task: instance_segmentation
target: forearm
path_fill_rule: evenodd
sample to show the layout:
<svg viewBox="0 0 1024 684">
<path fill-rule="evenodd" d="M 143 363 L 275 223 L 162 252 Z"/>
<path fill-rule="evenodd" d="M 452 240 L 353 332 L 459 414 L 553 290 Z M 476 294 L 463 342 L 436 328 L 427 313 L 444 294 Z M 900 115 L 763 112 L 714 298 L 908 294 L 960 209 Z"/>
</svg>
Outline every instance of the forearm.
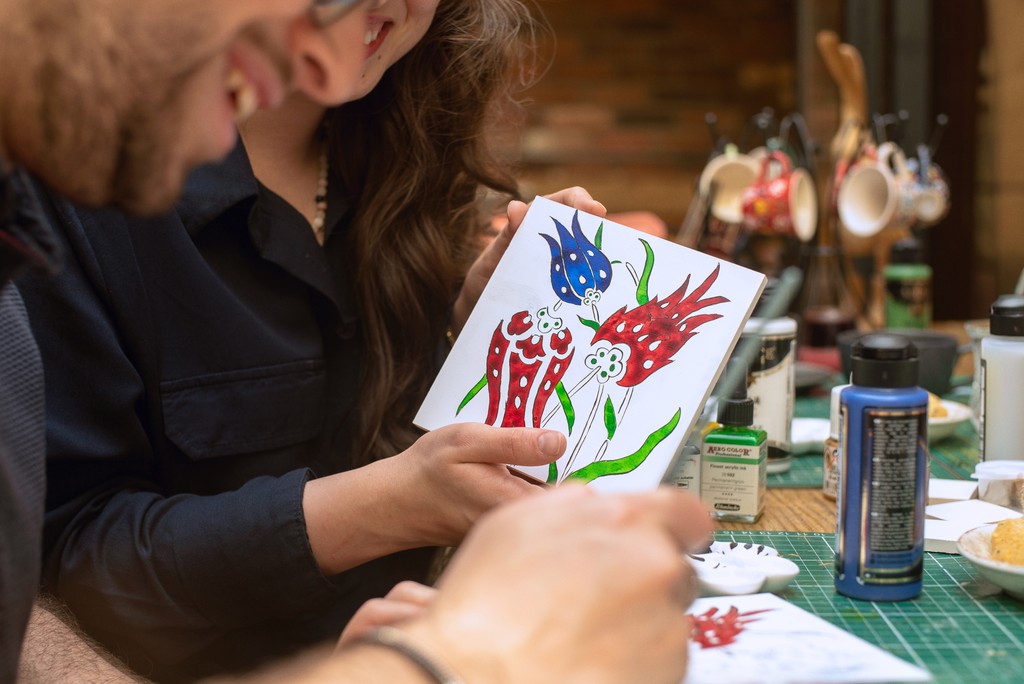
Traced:
<svg viewBox="0 0 1024 684">
<path fill-rule="evenodd" d="M 310 546 L 322 572 L 328 577 L 376 558 L 407 549 L 438 545 L 440 541 L 431 539 L 423 522 L 428 513 L 421 510 L 419 516 L 408 515 L 408 497 L 401 495 L 406 488 L 403 483 L 408 476 L 392 458 L 350 471 L 306 482 L 303 498 L 303 509 Z"/>
<path fill-rule="evenodd" d="M 132 673 L 129 669 L 83 634 L 68 611 L 57 600 L 41 596 L 33 608 L 23 645 L 19 666 L 18 679 L 19 684 L 42 684 L 87 682 L 91 684 L 145 682 L 146 680 Z"/>
</svg>

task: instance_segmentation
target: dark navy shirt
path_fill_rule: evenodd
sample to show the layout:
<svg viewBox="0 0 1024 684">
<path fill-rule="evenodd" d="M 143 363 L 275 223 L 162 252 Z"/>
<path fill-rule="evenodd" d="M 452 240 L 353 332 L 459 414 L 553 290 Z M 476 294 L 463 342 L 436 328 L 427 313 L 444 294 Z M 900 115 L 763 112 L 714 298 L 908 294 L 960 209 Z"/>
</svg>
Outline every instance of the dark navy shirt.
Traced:
<svg viewBox="0 0 1024 684">
<path fill-rule="evenodd" d="M 0 683 L 13 682 L 16 676 L 22 641 L 39 580 L 45 490 L 44 393 L 42 368 L 21 298 L 11 279 L 26 268 L 34 266 L 42 272 L 52 272 L 60 261 L 53 238 L 39 218 L 38 207 L 27 179 L 22 171 L 7 172 L 0 168 Z"/>
<path fill-rule="evenodd" d="M 400 579 L 424 579 L 432 550 L 420 549 L 377 560 L 332 578 L 322 576 L 309 547 L 301 503 L 307 480 L 352 468 L 349 456 L 363 350 L 348 278 L 345 200 L 335 192 L 328 201 L 328 243 L 321 249 L 304 217 L 255 180 L 241 145 L 225 162 L 193 173 L 178 210 L 159 218 L 140 221 L 113 211 L 87 211 L 50 197 L 48 214 L 67 244 L 67 266 L 56 279 L 26 278 L 19 283 L 44 361 L 47 385 L 48 478 L 44 576 L 47 586 L 66 600 L 86 630 L 145 675 L 164 680 L 188 680 L 218 672 L 243 669 L 338 634 L 352 612 L 368 598 L 385 594 Z"/>
</svg>

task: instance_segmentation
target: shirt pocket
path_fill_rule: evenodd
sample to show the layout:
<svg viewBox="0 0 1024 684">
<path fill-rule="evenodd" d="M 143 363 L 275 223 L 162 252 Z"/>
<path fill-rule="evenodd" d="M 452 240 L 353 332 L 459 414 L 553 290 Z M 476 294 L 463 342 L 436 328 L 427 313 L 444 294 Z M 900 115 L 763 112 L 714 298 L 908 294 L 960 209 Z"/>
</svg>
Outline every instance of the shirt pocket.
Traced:
<svg viewBox="0 0 1024 684">
<path fill-rule="evenodd" d="M 264 367 L 217 373 L 161 383 L 161 399 L 167 438 L 191 459 L 198 460 L 275 449 L 311 439 L 321 430 L 325 416 L 326 380 L 324 361 L 310 360 Z"/>
</svg>

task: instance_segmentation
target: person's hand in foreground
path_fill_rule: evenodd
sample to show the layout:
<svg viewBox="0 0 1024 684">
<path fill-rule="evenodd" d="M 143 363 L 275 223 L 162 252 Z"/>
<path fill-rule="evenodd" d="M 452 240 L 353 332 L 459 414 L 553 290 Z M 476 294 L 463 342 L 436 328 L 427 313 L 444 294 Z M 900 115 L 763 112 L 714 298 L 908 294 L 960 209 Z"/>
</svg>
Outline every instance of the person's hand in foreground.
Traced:
<svg viewBox="0 0 1024 684">
<path fill-rule="evenodd" d="M 469 269 L 465 280 L 453 307 L 451 325 L 453 332 L 458 335 L 514 235 L 525 218 L 529 204 L 519 201 L 511 201 L 507 208 L 508 223 L 487 246 Z M 595 200 L 585 189 L 578 187 L 571 187 L 544 197 L 596 216 L 605 216 L 607 211 L 603 204 Z"/>
<path fill-rule="evenodd" d="M 647 494 L 604 496 L 582 487 L 568 486 L 503 507 L 482 520 L 466 540 L 438 584 L 439 595 L 423 616 L 398 627 L 413 642 L 435 655 L 466 682 L 556 683 L 679 682 L 685 675 L 691 626 L 685 611 L 695 597 L 697 582 L 683 554 L 707 544 L 713 526 L 708 513 L 696 497 L 667 487 Z"/>
<path fill-rule="evenodd" d="M 557 431 L 526 428 L 499 428 L 474 423 L 446 426 L 424 435 L 402 453 L 357 469 L 310 481 L 305 485 L 303 506 L 310 545 L 321 569 L 327 576 L 395 551 L 426 546 L 449 546 L 458 544 L 481 515 L 496 506 L 543 489 L 511 473 L 506 464 L 545 465 L 560 457 L 566 448 L 566 437 Z"/>
<path fill-rule="evenodd" d="M 437 595 L 435 588 L 412 581 L 403 581 L 396 585 L 382 598 L 370 599 L 359 608 L 346 625 L 335 647 L 340 649 L 365 637 L 379 627 L 396 624 L 422 615 L 425 609 L 432 604 Z"/>
</svg>

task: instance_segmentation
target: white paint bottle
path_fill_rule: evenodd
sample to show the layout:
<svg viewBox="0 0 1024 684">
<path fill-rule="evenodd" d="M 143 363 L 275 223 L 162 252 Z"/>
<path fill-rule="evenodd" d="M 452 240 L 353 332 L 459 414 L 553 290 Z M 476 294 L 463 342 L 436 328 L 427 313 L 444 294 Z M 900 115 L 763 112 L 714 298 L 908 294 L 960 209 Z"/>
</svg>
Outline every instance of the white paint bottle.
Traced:
<svg viewBox="0 0 1024 684">
<path fill-rule="evenodd" d="M 981 402 L 979 460 L 1024 460 L 1024 373 L 1024 295 L 1002 295 L 992 304 L 990 318 L 990 335 L 981 340 Z"/>
</svg>

